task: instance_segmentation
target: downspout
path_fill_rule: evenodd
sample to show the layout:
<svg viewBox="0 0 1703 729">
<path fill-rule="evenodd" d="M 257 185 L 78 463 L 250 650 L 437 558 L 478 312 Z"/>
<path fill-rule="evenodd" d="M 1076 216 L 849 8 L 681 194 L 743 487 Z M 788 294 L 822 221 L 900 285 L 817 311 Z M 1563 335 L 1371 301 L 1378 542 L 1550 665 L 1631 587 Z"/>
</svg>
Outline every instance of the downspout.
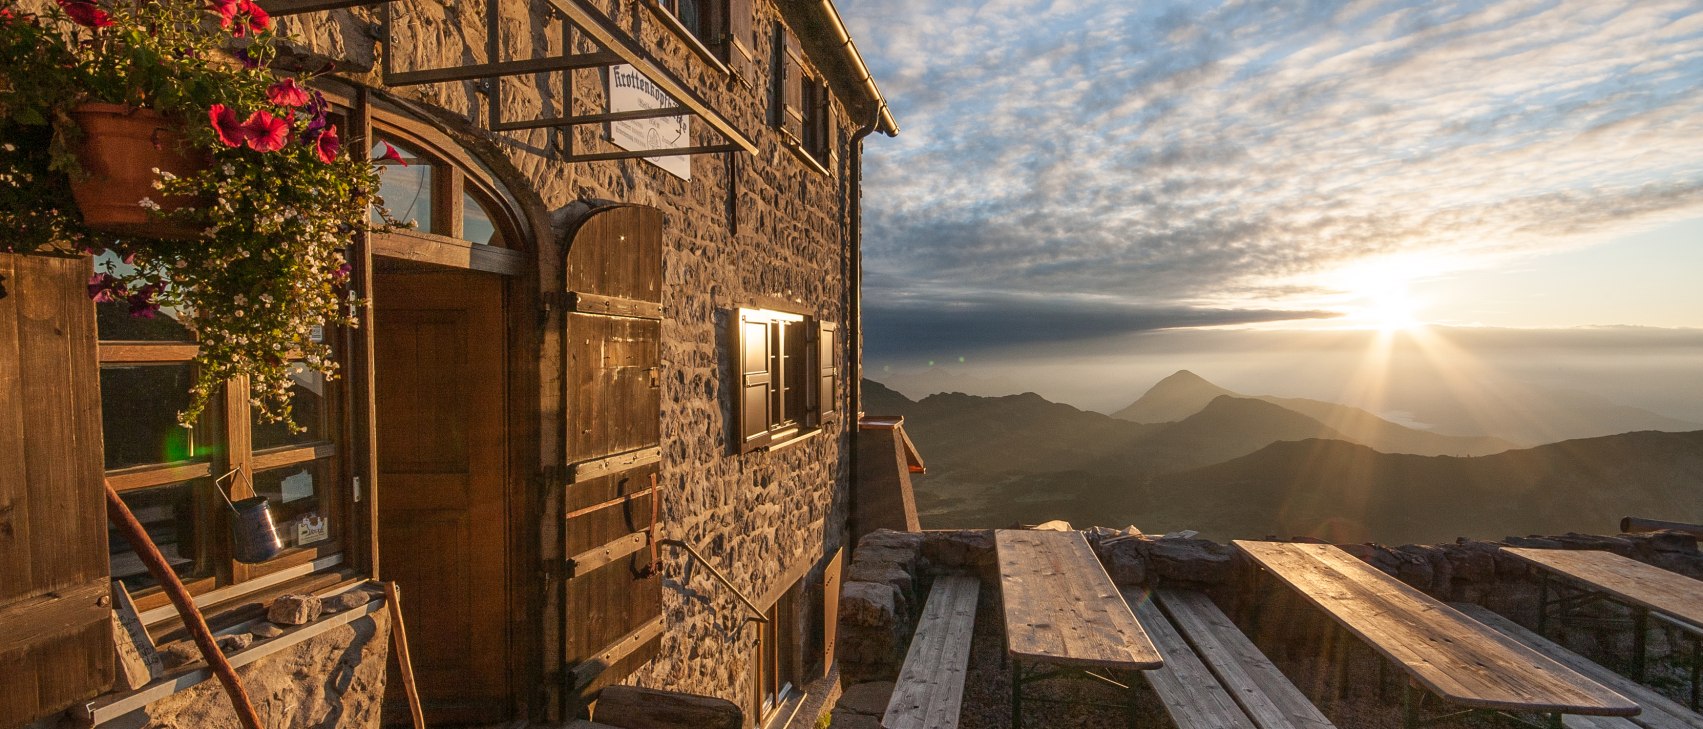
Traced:
<svg viewBox="0 0 1703 729">
<path fill-rule="evenodd" d="M 853 42 L 843 21 L 831 0 L 819 0 L 820 11 L 828 21 L 843 59 L 856 78 L 864 93 L 876 107 L 874 120 L 854 137 L 854 144 L 873 130 L 878 129 L 891 137 L 897 136 L 899 129 L 883 95 Z"/>
<path fill-rule="evenodd" d="M 844 411 L 848 414 L 846 426 L 851 429 L 851 448 L 849 462 L 851 488 L 848 489 L 847 510 L 848 521 L 852 526 L 848 539 L 857 532 L 856 509 L 859 480 L 858 440 L 861 436 L 858 421 L 861 415 L 862 345 L 861 318 L 861 240 L 861 173 L 863 140 L 878 128 L 886 111 L 885 103 L 879 100 L 871 120 L 852 134 L 848 148 L 847 193 L 848 198 L 847 217 L 848 283 L 846 297 L 846 321 L 849 373 L 846 379 L 848 404 Z M 856 547 L 854 543 L 846 545 L 848 554 Z"/>
</svg>

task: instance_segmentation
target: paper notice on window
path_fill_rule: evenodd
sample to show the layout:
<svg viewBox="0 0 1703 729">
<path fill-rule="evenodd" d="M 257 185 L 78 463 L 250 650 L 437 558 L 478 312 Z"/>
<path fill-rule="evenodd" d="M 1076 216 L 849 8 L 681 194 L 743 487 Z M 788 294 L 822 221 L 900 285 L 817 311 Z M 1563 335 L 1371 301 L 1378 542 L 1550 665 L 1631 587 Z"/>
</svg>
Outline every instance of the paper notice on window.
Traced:
<svg viewBox="0 0 1703 729">
<path fill-rule="evenodd" d="M 624 150 L 637 151 L 690 147 L 690 115 L 683 115 L 609 122 L 608 133 L 611 141 Z M 674 107 L 679 105 L 631 65 L 613 65 L 609 69 L 608 111 L 612 113 Z M 690 155 L 646 157 L 646 161 L 683 179 L 690 180 Z"/>
<path fill-rule="evenodd" d="M 281 482 L 281 498 L 284 503 L 288 503 L 314 496 L 314 477 L 308 470 L 304 470 L 285 478 Z"/>
</svg>

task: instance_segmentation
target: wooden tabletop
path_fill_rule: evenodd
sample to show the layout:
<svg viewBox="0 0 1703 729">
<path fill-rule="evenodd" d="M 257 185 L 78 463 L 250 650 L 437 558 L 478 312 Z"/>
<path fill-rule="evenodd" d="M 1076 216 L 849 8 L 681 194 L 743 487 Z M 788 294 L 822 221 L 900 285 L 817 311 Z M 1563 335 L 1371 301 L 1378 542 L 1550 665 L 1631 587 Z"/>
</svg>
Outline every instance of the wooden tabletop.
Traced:
<svg viewBox="0 0 1703 729">
<path fill-rule="evenodd" d="M 1692 578 L 1606 551 L 1591 550 L 1543 549 L 1503 547 L 1503 551 L 1550 571 L 1588 585 L 1592 588 L 1610 594 L 1627 603 L 1640 606 L 1692 625 L 1703 626 L 1703 582 Z"/>
<path fill-rule="evenodd" d="M 1466 707 L 1519 712 L 1622 716 L 1636 715 L 1640 708 L 1631 701 L 1386 574 L 1332 545 L 1237 541 L 1235 545 L 1441 699 Z"/>
<path fill-rule="evenodd" d="M 1160 667 L 1164 661 L 1079 531 L 997 530 L 995 535 L 1002 588 L 1002 602 L 1008 649 L 1013 658 L 1062 666 L 1144 670 Z"/>
</svg>

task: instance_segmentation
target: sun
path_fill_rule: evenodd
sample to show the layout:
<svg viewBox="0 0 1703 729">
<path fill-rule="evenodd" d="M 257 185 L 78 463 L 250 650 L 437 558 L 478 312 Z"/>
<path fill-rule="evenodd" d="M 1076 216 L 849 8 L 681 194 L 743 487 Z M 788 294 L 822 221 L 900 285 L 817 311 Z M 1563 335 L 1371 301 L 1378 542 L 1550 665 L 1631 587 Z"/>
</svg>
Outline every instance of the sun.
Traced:
<svg viewBox="0 0 1703 729">
<path fill-rule="evenodd" d="M 1357 328 L 1375 329 L 1384 332 L 1406 331 L 1422 327 L 1426 323 L 1419 317 L 1423 303 L 1413 290 L 1413 284 L 1423 273 L 1424 267 L 1411 265 L 1409 260 L 1385 260 L 1374 263 L 1359 265 L 1339 272 L 1332 283 L 1341 294 L 1337 302 L 1344 314 L 1343 320 Z"/>
</svg>

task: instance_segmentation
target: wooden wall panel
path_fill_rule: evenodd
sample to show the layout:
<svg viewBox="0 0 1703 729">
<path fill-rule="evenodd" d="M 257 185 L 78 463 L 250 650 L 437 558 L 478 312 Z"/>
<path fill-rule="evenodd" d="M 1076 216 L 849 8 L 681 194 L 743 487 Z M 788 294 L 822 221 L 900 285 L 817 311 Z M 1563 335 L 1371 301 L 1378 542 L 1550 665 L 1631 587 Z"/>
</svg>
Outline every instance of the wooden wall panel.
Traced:
<svg viewBox="0 0 1703 729">
<path fill-rule="evenodd" d="M 0 689 L 0 726 L 12 726 L 60 711 L 73 702 L 99 694 L 109 686 L 113 677 L 99 389 L 94 310 L 85 288 L 91 269 L 86 258 L 0 254 L 0 276 L 4 276 L 7 295 L 0 298 L 0 662 L 9 674 Z"/>
</svg>

